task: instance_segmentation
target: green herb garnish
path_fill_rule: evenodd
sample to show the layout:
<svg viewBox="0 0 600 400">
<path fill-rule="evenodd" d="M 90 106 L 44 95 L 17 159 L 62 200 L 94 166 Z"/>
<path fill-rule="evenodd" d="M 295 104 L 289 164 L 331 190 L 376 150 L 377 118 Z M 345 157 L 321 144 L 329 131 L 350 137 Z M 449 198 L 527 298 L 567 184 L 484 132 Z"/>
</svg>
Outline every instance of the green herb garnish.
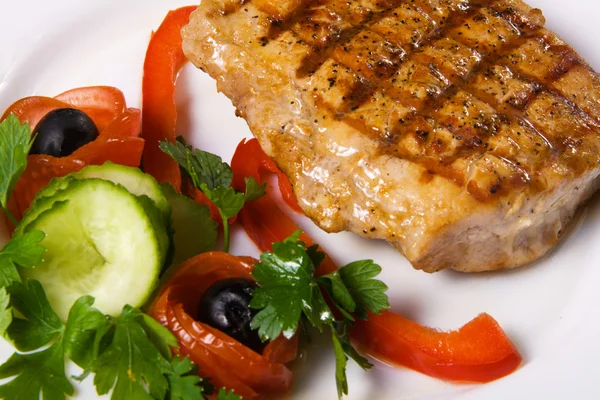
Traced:
<svg viewBox="0 0 600 400">
<path fill-rule="evenodd" d="M 205 194 L 210 201 L 214 203 L 218 209 L 223 222 L 224 244 L 224 252 L 228 251 L 230 242 L 229 219 L 237 215 L 247 201 L 252 201 L 262 197 L 265 193 L 266 184 L 260 185 L 252 178 L 246 178 L 246 193 L 236 191 L 231 185 L 233 178 L 233 172 L 230 166 L 222 160 L 219 156 L 203 151 L 189 147 L 181 137 L 176 143 L 160 142 L 160 149 L 174 159 L 189 175 L 195 187 Z"/>
<path fill-rule="evenodd" d="M 373 278 L 381 272 L 381 267 L 369 260 L 355 262 L 341 268 L 337 271 L 322 277 L 315 277 L 316 269 L 325 256 L 316 246 L 306 248 L 305 244 L 299 240 L 300 232 L 297 232 L 282 242 L 273 244 L 273 251 L 262 254 L 252 273 L 260 287 L 253 292 L 250 306 L 259 310 L 252 322 L 252 327 L 257 330 L 263 340 L 273 340 L 281 334 L 288 338 L 292 337 L 297 331 L 303 317 L 320 330 L 327 326 L 331 331 L 336 361 L 336 380 L 339 398 L 348 393 L 348 383 L 346 377 L 346 364 L 349 357 L 365 370 L 373 366 L 353 348 L 350 342 L 348 332 L 354 320 L 354 316 L 365 320 L 368 311 L 377 314 L 390 307 L 386 293 L 387 287 L 384 283 Z M 322 290 L 326 291 L 331 301 L 342 316 L 341 321 L 335 318 L 334 313 L 325 300 Z"/>
</svg>

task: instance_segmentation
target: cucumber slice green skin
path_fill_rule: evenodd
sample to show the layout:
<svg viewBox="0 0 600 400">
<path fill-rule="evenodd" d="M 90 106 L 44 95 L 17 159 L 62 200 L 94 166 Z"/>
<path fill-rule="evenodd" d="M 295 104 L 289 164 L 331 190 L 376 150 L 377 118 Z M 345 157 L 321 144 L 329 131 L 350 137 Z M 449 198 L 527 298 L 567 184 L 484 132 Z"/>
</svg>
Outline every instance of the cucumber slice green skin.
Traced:
<svg viewBox="0 0 600 400">
<path fill-rule="evenodd" d="M 138 308 L 144 305 L 156 286 L 165 255 L 161 250 L 157 233 L 146 205 L 122 186 L 100 179 L 72 180 L 67 187 L 52 196 L 55 201 L 34 220 L 25 227 L 25 231 L 37 229 L 44 231 L 47 235 L 42 244 L 47 250 L 42 263 L 31 269 L 20 269 L 23 278 L 36 279 L 42 283 L 51 304 L 61 319 L 66 320 L 71 305 L 82 295 L 91 295 L 95 297 L 95 307 L 107 314 L 118 315 L 126 303 Z"/>
<path fill-rule="evenodd" d="M 161 187 L 153 177 L 143 172 L 137 168 L 107 162 L 100 166 L 96 165 L 91 165 L 72 175 L 75 179 L 98 178 L 110 181 L 114 183 L 122 185 L 131 193 L 138 196 L 148 196 L 155 204 L 160 211 L 164 218 L 165 223 L 170 223 L 171 207 L 161 189 Z"/>
</svg>

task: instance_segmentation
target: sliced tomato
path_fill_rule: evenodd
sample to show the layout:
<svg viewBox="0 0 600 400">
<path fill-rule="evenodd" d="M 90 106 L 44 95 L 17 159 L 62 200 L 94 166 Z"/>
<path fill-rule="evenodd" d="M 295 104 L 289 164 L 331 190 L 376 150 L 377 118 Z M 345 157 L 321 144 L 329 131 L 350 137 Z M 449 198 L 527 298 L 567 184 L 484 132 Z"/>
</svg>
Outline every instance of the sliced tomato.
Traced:
<svg viewBox="0 0 600 400">
<path fill-rule="evenodd" d="M 125 98 L 122 92 L 117 88 L 105 86 L 97 86 L 95 87 L 86 87 L 73 89 L 55 96 L 55 99 L 66 103 L 75 108 L 79 108 L 91 117 L 94 121 L 99 131 L 103 131 L 114 119 L 125 111 L 126 105 Z"/>
<path fill-rule="evenodd" d="M 186 58 L 182 50 L 181 28 L 188 23 L 191 12 L 195 10 L 197 6 L 190 6 L 171 11 L 167 15 L 158 29 L 153 35 L 149 43 L 144 64 L 144 72 L 142 86 L 143 99 L 142 116 L 142 134 L 147 143 L 143 157 L 143 165 L 144 171 L 150 174 L 160 182 L 170 182 L 177 191 L 181 191 L 181 176 L 178 164 L 169 156 L 161 151 L 159 147 L 159 142 L 168 140 L 172 142 L 176 141 L 176 128 L 177 114 L 174 97 L 177 75 L 186 62 Z"/>
<path fill-rule="evenodd" d="M 494 319 L 486 314 L 482 314 L 455 332 L 443 332 L 417 324 L 397 314 L 387 311 L 377 315 L 370 315 L 368 321 L 358 321 L 352 331 L 352 338 L 356 345 L 366 353 L 376 358 L 398 365 L 402 365 L 441 379 L 477 382 L 488 382 L 510 374 L 518 368 L 522 360 L 518 351 Z M 282 241 L 299 228 L 286 214 L 281 211 L 273 198 L 267 195 L 244 206 L 239 215 L 242 225 L 250 237 L 262 251 L 270 251 L 274 242 Z M 252 176 L 259 182 L 265 182 L 274 165 L 265 160 L 266 156 L 259 147 L 256 139 L 243 141 L 238 145 L 231 164 L 234 171 L 234 184 L 238 190 L 245 190 L 244 177 Z M 332 272 L 338 267 L 327 257 L 316 273 L 321 274 Z M 308 245 L 314 244 L 313 240 L 304 233 L 300 238 Z"/>
<path fill-rule="evenodd" d="M 194 319 L 198 312 L 198 305 L 205 291 L 214 283 L 221 280 L 235 277 L 252 279 L 251 272 L 256 260 L 248 257 L 237 257 L 221 252 L 212 252 L 199 255 L 185 262 L 175 273 L 163 288 L 149 309 L 149 314 L 173 332 L 178 339 L 180 347 L 173 351 L 182 355 L 187 355 L 198 365 L 202 375 L 210 377 L 213 384 L 218 387 L 222 386 L 234 391 L 245 399 L 252 399 L 265 395 L 279 396 L 289 391 L 292 381 L 292 373 L 284 364 L 295 359 L 297 350 L 297 337 L 290 340 L 281 337 L 269 343 L 260 355 L 222 332 Z"/>
<path fill-rule="evenodd" d="M 89 115 L 99 129 L 99 138 L 81 147 L 67 157 L 57 158 L 46 155 L 29 155 L 27 168 L 16 186 L 9 207 L 16 218 L 20 219 L 40 189 L 48 184 L 52 178 L 59 177 L 78 171 L 87 165 L 100 165 L 107 161 L 135 167 L 139 167 L 144 147 L 144 140 L 138 137 L 140 133 L 140 109 L 126 108 L 124 96 L 120 90 L 110 87 L 99 86 L 74 89 L 53 98 L 39 96 L 27 97 L 19 100 L 9 107 L 4 114 L 3 119 L 11 113 L 16 115 L 22 123 L 27 122 L 33 127 L 49 112 L 55 109 L 70 107 L 80 109 Z"/>
</svg>

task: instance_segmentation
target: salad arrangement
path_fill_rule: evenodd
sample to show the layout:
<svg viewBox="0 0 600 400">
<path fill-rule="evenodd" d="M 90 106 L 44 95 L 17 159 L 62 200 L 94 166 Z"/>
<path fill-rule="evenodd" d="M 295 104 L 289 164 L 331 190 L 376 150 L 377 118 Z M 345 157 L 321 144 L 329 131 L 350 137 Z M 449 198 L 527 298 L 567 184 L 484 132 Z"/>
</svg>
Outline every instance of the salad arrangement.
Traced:
<svg viewBox="0 0 600 400">
<path fill-rule="evenodd" d="M 187 7 L 170 12 L 149 43 L 144 70 L 142 111 L 128 107 L 120 90 L 106 87 L 78 88 L 53 98 L 31 97 L 19 100 L 5 112 L 0 125 L 0 204 L 15 232 L 0 254 L 0 332 L 18 351 L 0 367 L 0 378 L 14 378 L 0 386 L 0 397 L 15 399 L 61 399 L 74 394 L 74 386 L 65 374 L 65 356 L 83 370 L 74 380 L 92 379 L 99 395 L 111 392 L 114 399 L 223 399 L 277 397 L 290 391 L 294 380 L 290 364 L 296 357 L 307 324 L 331 336 L 336 362 L 335 377 L 340 398 L 349 391 L 345 370 L 349 358 L 365 369 L 372 367 L 364 354 L 447 380 L 487 382 L 513 372 L 522 361 L 519 353 L 495 321 L 484 313 L 456 332 L 440 332 L 417 324 L 389 311 L 385 284 L 375 278 L 382 269 L 371 260 L 356 261 L 338 269 L 330 258 L 281 211 L 266 182 L 269 175 L 276 174 L 284 201 L 295 211 L 300 211 L 287 179 L 253 140 L 241 142 L 229 166 L 219 156 L 189 147 L 175 132 L 176 112 L 173 96 L 177 73 L 185 62 L 179 32 L 195 7 Z M 240 223 L 263 253 L 259 260 L 229 255 L 229 224 Z M 223 236 L 223 246 L 217 246 L 219 231 Z"/>
</svg>

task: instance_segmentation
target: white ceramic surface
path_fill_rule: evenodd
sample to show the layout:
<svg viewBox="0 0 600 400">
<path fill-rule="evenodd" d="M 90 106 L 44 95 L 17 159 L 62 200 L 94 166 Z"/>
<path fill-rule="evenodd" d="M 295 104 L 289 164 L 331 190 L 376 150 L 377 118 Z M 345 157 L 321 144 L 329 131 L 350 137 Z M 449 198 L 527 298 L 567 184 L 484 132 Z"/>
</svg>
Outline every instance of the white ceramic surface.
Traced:
<svg viewBox="0 0 600 400">
<path fill-rule="evenodd" d="M 524 358 L 523 366 L 513 375 L 487 385 L 458 385 L 442 382 L 406 369 L 395 369 L 380 364 L 372 371 L 366 373 L 349 363 L 350 399 L 565 399 L 600 399 L 600 387 L 596 380 L 600 374 L 600 322 L 597 309 L 600 303 L 600 199 L 597 195 L 589 204 L 575 228 L 552 254 L 534 265 L 517 271 L 476 275 L 466 275 L 447 271 L 432 275 L 413 270 L 404 258 L 384 243 L 371 242 L 346 233 L 327 234 L 320 231 L 308 220 L 296 217 L 303 228 L 315 237 L 339 264 L 362 258 L 373 258 L 384 267 L 382 278 L 390 287 L 389 293 L 393 310 L 422 323 L 442 329 L 457 328 L 481 312 L 488 312 L 497 319 L 518 346 Z M 112 85 L 124 90 L 130 106 L 140 106 L 142 61 L 151 30 L 157 27 L 169 9 L 190 4 L 190 0 L 101 0 L 97 1 L 55 0 L 2 0 L 0 19 L 0 109 L 4 110 L 14 100 L 29 95 L 54 95 L 67 89 L 87 85 Z M 180 133 L 188 135 L 195 146 L 217 153 L 229 160 L 239 139 L 251 135 L 244 121 L 235 117 L 230 101 L 216 92 L 214 82 L 203 73 L 188 65 L 181 75 L 177 89 Z M 596 38 L 600 37 L 600 4 L 595 0 L 531 0 L 530 3 L 543 9 L 550 27 L 576 48 L 596 69 L 600 69 L 600 49 Z M 326 343 L 318 342 L 307 350 L 299 364 L 293 399 L 335 400 L 334 362 Z M 258 255 L 257 250 L 238 229 L 233 240 L 235 254 Z M 96 398 L 89 379 L 78 387 L 77 398 Z M 5 343 L 0 343 L 0 361 L 6 359 L 13 350 Z"/>
</svg>

